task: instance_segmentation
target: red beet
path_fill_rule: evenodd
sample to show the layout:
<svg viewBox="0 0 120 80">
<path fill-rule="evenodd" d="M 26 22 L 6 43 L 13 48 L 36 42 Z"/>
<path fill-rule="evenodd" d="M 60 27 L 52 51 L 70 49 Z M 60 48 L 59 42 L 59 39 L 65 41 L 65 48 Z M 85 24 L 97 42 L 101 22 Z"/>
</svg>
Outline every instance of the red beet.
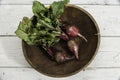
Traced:
<svg viewBox="0 0 120 80">
<path fill-rule="evenodd" d="M 57 52 L 55 56 L 55 58 L 56 62 L 60 63 L 70 60 L 74 59 L 76 57 L 72 56 L 71 57 L 69 56 L 68 56 L 65 54 L 61 52 Z"/>
<path fill-rule="evenodd" d="M 68 26 L 66 30 L 67 30 L 67 34 L 70 36 L 74 36 L 72 37 L 77 36 L 78 36 L 82 38 L 87 42 L 87 40 L 84 36 L 79 33 L 78 29 L 74 26 Z"/>
<path fill-rule="evenodd" d="M 74 42 L 76 41 L 71 40 L 69 41 L 68 42 L 68 46 L 71 52 L 73 52 L 74 56 L 75 54 L 76 59 L 79 59 L 78 52 L 78 45 Z"/>
</svg>

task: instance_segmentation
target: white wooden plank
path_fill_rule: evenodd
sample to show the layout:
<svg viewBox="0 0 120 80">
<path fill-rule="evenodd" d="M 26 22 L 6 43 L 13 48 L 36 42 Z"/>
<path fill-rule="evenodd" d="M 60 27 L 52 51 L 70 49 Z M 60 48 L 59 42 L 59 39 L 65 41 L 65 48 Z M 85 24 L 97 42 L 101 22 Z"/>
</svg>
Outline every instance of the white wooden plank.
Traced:
<svg viewBox="0 0 120 80">
<path fill-rule="evenodd" d="M 93 61 L 88 67 L 120 67 L 120 52 L 116 52 L 115 51 L 111 52 L 98 52 L 98 53 Z"/>
<path fill-rule="evenodd" d="M 16 37 L 0 37 L 0 67 L 30 67 L 30 66 L 25 59 L 22 51 L 21 44 L 21 40 Z M 101 43 L 99 51 L 97 55 L 93 61 L 89 66 L 90 67 L 120 67 L 120 47 L 119 45 L 120 37 L 102 37 L 101 39 Z"/>
<path fill-rule="evenodd" d="M 119 31 L 120 25 L 120 17 L 117 16 L 120 16 L 120 6 L 80 6 L 83 8 L 91 14 L 95 19 L 98 24 L 98 25 L 100 29 L 101 35 L 104 36 L 120 36 L 120 29 Z"/>
<path fill-rule="evenodd" d="M 29 65 L 25 59 L 22 51 L 22 46 L 21 48 L 22 44 L 21 46 L 21 40 L 17 38 L 13 37 L 0 37 L 0 66 L 2 67 L 7 66 L 7 67 L 11 66 L 15 67 L 13 66 L 18 67 L 29 67 Z"/>
<path fill-rule="evenodd" d="M 21 6 L 17 5 L 11 6 L 13 5 L 1 5 L 0 8 L 0 27 L 1 25 L 0 30 L 0 35 L 13 35 L 18 25 L 20 20 L 22 20 L 22 17 L 27 16 L 31 17 L 30 16 L 32 15 L 32 11 L 31 6 L 25 5 Z"/>
<path fill-rule="evenodd" d="M 109 6 L 93 5 L 77 5 L 85 9 L 86 10 L 94 17 L 98 24 L 101 32 L 102 37 L 103 36 L 120 36 L 120 29 L 117 28 L 120 28 L 120 6 Z M 23 16 L 27 16 L 30 17 L 34 14 L 32 14 L 32 8 L 31 10 L 32 5 L 1 5 L 0 8 L 0 35 L 15 35 L 14 32 L 16 30 L 20 20 L 21 20 Z"/>
<path fill-rule="evenodd" d="M 70 4 L 110 4 L 115 5 L 118 4 L 116 5 L 120 4 L 120 1 L 118 0 L 70 0 Z M 33 0 L 1 0 L 1 4 L 32 4 Z M 54 1 L 60 1 L 58 0 L 37 0 L 40 1 L 42 3 L 46 4 L 50 4 Z"/>
<path fill-rule="evenodd" d="M 120 80 L 120 69 L 116 68 L 118 69 L 87 69 L 84 71 L 82 71 L 74 75 L 67 77 L 59 78 L 49 77 L 44 75 L 40 73 L 39 73 L 33 69 L 31 68 L 0 68 L 0 80 Z"/>
</svg>

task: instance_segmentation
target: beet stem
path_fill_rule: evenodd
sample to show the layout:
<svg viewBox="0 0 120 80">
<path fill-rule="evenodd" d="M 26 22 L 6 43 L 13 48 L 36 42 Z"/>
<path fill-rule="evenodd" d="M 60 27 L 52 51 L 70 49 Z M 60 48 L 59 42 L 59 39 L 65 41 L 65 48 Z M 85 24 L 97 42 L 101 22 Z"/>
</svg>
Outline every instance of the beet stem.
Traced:
<svg viewBox="0 0 120 80">
<path fill-rule="evenodd" d="M 49 56 L 53 57 L 53 52 L 50 47 L 43 47 L 47 52 L 49 55 Z"/>
</svg>

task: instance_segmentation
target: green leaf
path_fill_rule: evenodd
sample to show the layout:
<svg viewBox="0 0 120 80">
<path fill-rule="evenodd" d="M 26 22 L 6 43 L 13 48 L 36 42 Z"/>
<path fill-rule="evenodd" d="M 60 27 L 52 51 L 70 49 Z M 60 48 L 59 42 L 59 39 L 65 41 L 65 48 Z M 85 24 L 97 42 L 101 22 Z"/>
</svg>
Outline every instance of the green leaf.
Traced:
<svg viewBox="0 0 120 80">
<path fill-rule="evenodd" d="M 52 11 L 52 17 L 55 18 L 59 18 L 62 12 L 63 13 L 64 12 L 64 8 L 65 6 L 69 1 L 70 0 L 65 0 L 63 1 L 53 2 L 50 7 Z"/>
<path fill-rule="evenodd" d="M 50 29 L 54 29 L 54 27 L 50 25 L 46 22 L 43 20 L 39 20 L 38 22 L 44 26 L 45 26 Z"/>
<path fill-rule="evenodd" d="M 26 43 L 30 45 L 34 45 L 35 43 L 30 41 L 29 37 L 27 36 L 30 36 L 21 30 L 19 29 L 15 31 L 16 35 L 20 38 L 23 39 Z"/>
<path fill-rule="evenodd" d="M 47 9 L 43 4 L 38 1 L 34 1 L 33 4 L 32 8 L 34 15 L 44 17 L 44 13 L 45 13 Z"/>
<path fill-rule="evenodd" d="M 29 18 L 27 17 L 23 17 L 23 19 L 19 24 L 18 28 L 23 31 L 26 32 L 28 31 L 31 26 L 31 22 Z"/>
<path fill-rule="evenodd" d="M 27 44 L 32 45 L 42 45 L 43 47 L 48 46 L 52 46 L 56 43 L 60 41 L 60 38 L 57 36 L 60 36 L 61 32 L 61 30 L 59 26 L 60 23 L 58 19 L 63 12 L 64 10 L 65 5 L 70 1 L 68 0 L 62 0 L 64 1 L 53 2 L 53 4 L 49 6 L 51 7 L 49 8 L 44 6 L 44 4 L 43 4 L 38 1 L 34 1 L 33 4 L 32 9 L 34 14 L 32 18 L 30 19 L 27 17 L 23 17 L 22 21 L 19 24 L 18 28 L 15 32 L 17 36 L 26 42 Z"/>
<path fill-rule="evenodd" d="M 15 32 L 17 36 L 25 41 L 26 41 L 26 43 L 30 45 L 34 45 L 35 43 L 30 40 L 29 35 L 29 33 L 28 35 L 30 28 L 31 30 L 31 24 L 32 24 L 30 19 L 27 17 L 23 17 L 23 19 L 19 24 L 18 28 Z"/>
<path fill-rule="evenodd" d="M 19 30 L 15 30 L 17 31 L 15 32 L 17 36 L 18 36 L 26 41 L 27 41 L 28 37 L 28 34 L 27 34 L 21 30 L 17 29 Z"/>
</svg>

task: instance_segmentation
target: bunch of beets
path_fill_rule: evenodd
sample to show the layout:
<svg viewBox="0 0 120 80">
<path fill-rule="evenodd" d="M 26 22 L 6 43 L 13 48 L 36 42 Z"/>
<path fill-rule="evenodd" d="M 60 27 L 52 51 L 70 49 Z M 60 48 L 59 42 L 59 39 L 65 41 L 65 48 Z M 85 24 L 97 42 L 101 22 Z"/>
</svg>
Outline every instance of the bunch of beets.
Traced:
<svg viewBox="0 0 120 80">
<path fill-rule="evenodd" d="M 65 42 L 66 43 L 68 48 L 71 53 L 72 51 L 72 56 L 69 55 L 71 54 L 66 54 L 65 50 L 63 46 L 60 44 L 66 45 L 64 43 L 60 43 L 53 45 L 55 46 L 50 47 L 46 47 L 44 48 L 52 59 L 53 59 L 57 62 L 60 63 L 75 59 L 79 60 L 77 59 L 79 59 L 78 53 L 79 54 L 78 52 L 79 48 L 78 42 L 77 44 L 75 40 L 76 37 L 80 39 L 83 39 L 86 43 L 87 41 L 87 39 L 81 34 L 80 33 L 78 29 L 75 25 L 65 25 L 61 24 L 60 27 L 61 31 L 61 35 L 59 36 L 61 40 Z"/>
</svg>

